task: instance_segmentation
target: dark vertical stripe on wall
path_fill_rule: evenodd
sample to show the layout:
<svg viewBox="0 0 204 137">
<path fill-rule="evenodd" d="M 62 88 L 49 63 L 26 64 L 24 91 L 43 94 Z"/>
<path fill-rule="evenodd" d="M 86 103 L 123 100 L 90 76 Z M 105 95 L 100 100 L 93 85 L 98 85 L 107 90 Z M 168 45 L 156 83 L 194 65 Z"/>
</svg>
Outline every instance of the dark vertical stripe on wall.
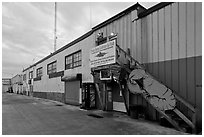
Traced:
<svg viewBox="0 0 204 137">
<path fill-rule="evenodd" d="M 187 56 L 187 36 L 188 32 L 187 25 L 187 3 L 185 3 L 186 7 L 185 8 L 185 22 L 186 26 L 185 24 L 186 30 L 186 36 L 185 34 L 186 40 L 185 38 L 186 42 L 185 40 L 186 46 L 186 52 L 185 50 L 186 54 L 186 58 Z M 187 63 L 187 59 L 186 61 L 186 65 L 185 63 L 186 67 L 186 81 L 185 79 L 186 85 L 186 98 L 188 101 L 188 94 L 187 83 L 188 77 L 187 70 L 188 72 Z"/>
<path fill-rule="evenodd" d="M 154 46 L 153 45 L 153 12 L 151 15 L 151 19 L 152 23 L 151 21 L 152 27 L 151 25 L 152 29 L 152 60 L 154 55 L 153 50 Z M 156 111 L 151 105 L 152 111 L 152 116 L 153 120 L 156 120 Z M 153 62 L 152 64 L 152 68 L 151 66 L 152 70 L 151 71 L 154 77 L 154 66 L 153 68 L 154 64 Z"/>
<path fill-rule="evenodd" d="M 179 93 L 179 72 L 178 72 L 179 70 L 178 61 L 175 60 L 177 57 L 178 59 L 178 52 L 179 54 L 178 48 L 179 50 L 178 46 L 179 42 L 178 33 L 179 32 L 178 29 L 178 3 L 175 3 L 172 5 L 172 58 L 174 58 L 174 61 L 173 59 L 172 62 L 172 90 L 177 93 Z M 173 54 L 174 52 L 177 54 Z M 174 5 L 174 9 L 173 7 Z"/>
<path fill-rule="evenodd" d="M 200 111 L 201 114 L 202 110 L 202 56 L 198 56 L 200 57 L 196 57 L 196 64 L 195 62 L 196 66 L 196 72 L 195 70 L 196 80 L 195 78 L 196 84 L 195 82 L 196 86 L 196 106 Z"/>
<path fill-rule="evenodd" d="M 152 73 L 155 78 L 158 79 L 158 36 L 157 38 L 158 34 L 158 15 L 157 17 L 158 11 L 154 13 L 153 14 L 153 22 L 152 20 L 153 25 L 152 27 L 153 29 L 153 33 L 152 31 L 153 37 L 153 50 L 152 48 L 153 54 L 153 62 L 156 62 L 154 63 L 153 64 L 153 73 Z"/>
<path fill-rule="evenodd" d="M 179 21 L 179 41 L 180 39 L 179 46 L 179 58 L 182 58 L 180 59 L 179 60 L 179 83 L 180 81 L 179 86 L 180 86 L 179 89 L 180 96 L 187 100 L 187 81 L 187 69 L 186 52 L 186 28 L 187 30 L 186 25 L 186 4 L 184 3 L 179 3 Z M 180 110 L 185 114 L 188 114 L 188 110 L 187 107 L 183 106 L 180 106 Z"/>
<path fill-rule="evenodd" d="M 157 62 L 158 60 L 157 67 L 158 67 L 157 70 L 158 75 L 157 76 L 160 81 L 159 72 L 159 11 L 157 11 L 157 38 L 158 42 L 157 43 L 158 47 L 157 48 L 158 52 L 157 53 Z"/>
<path fill-rule="evenodd" d="M 150 27 L 151 31 L 151 41 L 152 43 L 150 44 L 151 48 L 152 52 L 151 50 L 151 54 L 152 56 L 149 58 L 153 59 L 153 50 L 152 51 L 153 47 L 153 46 L 152 42 L 153 44 L 153 28 L 152 23 L 153 25 L 152 21 L 152 17 L 153 19 L 152 14 L 150 14 L 150 18 L 151 22 L 150 25 L 151 23 L 151 29 Z M 151 63 L 148 68 L 149 68 L 149 71 L 151 75 L 153 72 L 153 67 Z M 152 61 L 152 60 L 151 59 L 151 61 Z"/>
<path fill-rule="evenodd" d="M 164 61 L 165 59 L 166 52 L 165 50 L 166 42 L 165 44 L 166 37 L 165 39 L 166 35 L 165 22 L 165 16 L 166 18 L 165 12 L 166 14 L 165 9 L 164 7 Z M 166 69 L 165 62 L 163 62 L 164 74 L 164 78 L 163 83 L 166 84 Z"/>
<path fill-rule="evenodd" d="M 166 6 L 168 7 L 165 7 L 165 60 L 171 60 L 171 28 L 170 17 L 171 19 L 170 15 L 171 17 L 170 10 L 170 6 Z M 165 61 L 165 80 L 166 86 L 171 87 L 171 61 Z"/>
<path fill-rule="evenodd" d="M 186 57 L 186 9 L 185 3 L 179 3 L 179 27 L 178 25 L 179 31 L 179 58 L 182 58 L 180 59 L 179 60 L 179 95 L 186 99 L 187 98 L 186 93 L 187 89 L 186 88 Z M 184 106 L 179 106 L 181 111 L 186 114 L 188 114 L 188 111 L 186 107 Z"/>
<path fill-rule="evenodd" d="M 179 64 L 179 82 L 180 80 L 179 87 L 180 85 L 179 90 L 179 92 L 182 97 L 184 98 L 188 97 L 186 95 L 186 77 L 187 79 L 186 74 L 186 59 L 185 61 L 186 54 L 186 50 L 185 53 L 183 53 L 183 49 L 184 51 L 186 48 L 186 21 L 185 17 L 186 19 L 184 3 L 179 3 L 179 18 L 180 16 L 179 21 L 179 40 L 180 40 L 179 44 L 179 48 L 180 54 L 179 52 L 179 57 L 184 57 L 183 61 L 179 60 L 180 61 Z M 185 55 L 181 55 L 182 53 Z M 182 10 L 184 11 L 181 11 Z"/>
<path fill-rule="evenodd" d="M 173 29 L 172 24 L 172 3 L 170 6 L 170 35 L 171 39 L 170 37 L 171 41 L 171 65 L 170 63 L 171 67 L 171 83 L 170 87 L 172 87 L 173 83 L 172 85 L 172 77 L 173 73 L 172 68 L 172 58 L 173 60 L 172 53 L 173 53 L 172 48 L 173 41 L 172 40 L 172 31 L 173 31 L 172 27 Z"/>
<path fill-rule="evenodd" d="M 196 88 L 195 93 L 195 102 L 197 110 L 196 121 L 197 121 L 196 125 L 197 127 L 197 131 L 202 131 L 202 4 L 201 2 L 197 3 L 199 2 L 195 3 L 195 9 L 194 7 L 195 14 L 194 16 L 195 22 L 194 26 L 195 30 L 195 36 L 194 34 L 195 42 L 195 55 L 199 54 L 201 56 L 196 57 L 195 62 L 195 84 Z"/>
<path fill-rule="evenodd" d="M 190 55 L 191 56 L 195 56 L 195 47 L 194 30 L 194 3 L 187 3 L 187 8 L 186 6 L 187 12 L 186 16 L 187 18 L 187 36 L 186 34 L 187 40 L 187 57 Z M 194 58 L 191 58 L 187 60 L 187 95 L 188 100 L 191 104 L 195 104 L 195 86 L 195 69 L 194 71 L 195 63 Z"/>
<path fill-rule="evenodd" d="M 196 4 L 194 4 L 194 53 L 196 56 Z M 196 57 L 194 60 L 195 65 L 194 63 L 194 71 L 195 69 L 194 74 L 195 86 L 193 87 L 195 87 L 194 91 L 195 91 L 194 95 L 195 93 L 194 99 L 195 105 L 196 107 Z"/>
<path fill-rule="evenodd" d="M 180 31 L 179 26 L 179 2 L 178 5 L 178 59 L 179 57 L 179 53 L 180 53 L 179 49 L 179 45 L 180 41 L 179 43 L 180 39 L 179 29 Z M 180 71 L 179 66 L 180 66 L 178 61 L 178 89 L 177 93 L 181 92 L 180 91 L 180 75 L 179 77 Z M 178 93 L 178 95 L 179 95 L 179 94 Z"/>
<path fill-rule="evenodd" d="M 188 97 L 188 101 L 192 104 L 196 103 L 194 101 L 195 94 L 194 92 L 195 90 L 194 91 L 195 87 L 194 72 L 194 58 L 189 58 L 187 61 L 187 90 L 188 94 L 187 92 Z"/>
<path fill-rule="evenodd" d="M 165 54 L 164 48 L 165 44 L 164 46 L 165 42 L 164 44 L 165 36 L 164 38 L 165 33 L 164 20 L 164 15 L 165 17 L 164 13 L 164 9 L 161 9 L 160 12 L 160 16 L 158 24 L 159 24 L 159 29 L 160 27 L 159 32 L 159 37 L 160 37 L 159 41 L 160 39 L 159 43 L 160 41 L 159 48 L 159 60 L 163 60 L 164 60 L 164 52 Z M 160 61 L 159 64 L 159 80 L 161 80 L 164 84 L 165 78 L 165 69 L 164 62 L 162 62 Z"/>
</svg>

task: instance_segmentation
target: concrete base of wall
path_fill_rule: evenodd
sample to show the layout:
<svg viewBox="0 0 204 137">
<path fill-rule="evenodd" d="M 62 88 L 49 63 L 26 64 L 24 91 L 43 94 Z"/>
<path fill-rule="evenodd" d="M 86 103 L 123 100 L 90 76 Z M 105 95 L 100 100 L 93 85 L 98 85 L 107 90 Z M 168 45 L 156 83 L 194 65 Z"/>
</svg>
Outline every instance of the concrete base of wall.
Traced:
<svg viewBox="0 0 204 137">
<path fill-rule="evenodd" d="M 58 102 L 63 102 L 64 104 L 65 100 L 64 97 L 64 93 L 52 92 L 33 92 L 33 97 L 43 98 L 51 100 L 60 101 Z"/>
</svg>

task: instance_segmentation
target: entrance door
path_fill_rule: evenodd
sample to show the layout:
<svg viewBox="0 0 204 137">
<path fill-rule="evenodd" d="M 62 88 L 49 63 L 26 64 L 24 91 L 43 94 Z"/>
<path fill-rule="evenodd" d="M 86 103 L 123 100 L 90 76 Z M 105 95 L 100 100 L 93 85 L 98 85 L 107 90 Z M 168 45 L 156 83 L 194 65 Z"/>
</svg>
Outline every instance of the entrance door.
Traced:
<svg viewBox="0 0 204 137">
<path fill-rule="evenodd" d="M 65 83 L 65 103 L 76 105 L 80 105 L 80 96 L 79 98 L 80 94 L 80 81 L 68 81 L 66 82 Z"/>
<path fill-rule="evenodd" d="M 113 98 L 113 110 L 122 112 L 126 112 L 126 109 L 124 101 L 122 94 L 122 90 L 121 92 L 120 89 L 119 85 L 115 82 L 110 83 L 112 84 L 112 89 L 113 91 L 112 92 L 113 96 L 112 94 Z"/>
</svg>

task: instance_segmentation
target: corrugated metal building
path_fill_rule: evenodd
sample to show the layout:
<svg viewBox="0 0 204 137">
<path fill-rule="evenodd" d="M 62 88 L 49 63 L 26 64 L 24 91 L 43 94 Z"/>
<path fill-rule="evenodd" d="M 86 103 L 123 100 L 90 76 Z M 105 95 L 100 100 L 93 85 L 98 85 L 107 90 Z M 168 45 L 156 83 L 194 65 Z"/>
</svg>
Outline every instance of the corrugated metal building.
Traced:
<svg viewBox="0 0 204 137">
<path fill-rule="evenodd" d="M 28 95 L 56 100 L 71 104 L 80 105 L 82 101 L 81 97 L 82 83 L 93 83 L 93 77 L 91 74 L 91 68 L 89 64 L 89 53 L 91 49 L 99 44 L 97 40 L 99 34 L 103 34 L 103 41 L 100 43 L 105 43 L 112 33 L 117 34 L 117 45 L 129 54 L 146 68 L 147 72 L 154 76 L 159 81 L 171 89 L 191 106 L 196 107 L 196 126 L 200 132 L 202 121 L 202 76 L 201 78 L 202 70 L 202 3 L 160 3 L 147 10 L 137 3 L 129 8 L 111 18 L 92 28 L 92 30 L 70 43 L 24 70 L 23 71 L 23 91 Z M 141 97 L 138 95 L 128 94 L 129 104 L 131 105 L 140 104 L 146 107 L 149 114 L 149 119 L 155 120 L 159 120 L 160 114 Z M 181 103 L 177 103 L 179 108 L 187 117 L 191 117 L 192 113 L 190 109 Z"/>
</svg>

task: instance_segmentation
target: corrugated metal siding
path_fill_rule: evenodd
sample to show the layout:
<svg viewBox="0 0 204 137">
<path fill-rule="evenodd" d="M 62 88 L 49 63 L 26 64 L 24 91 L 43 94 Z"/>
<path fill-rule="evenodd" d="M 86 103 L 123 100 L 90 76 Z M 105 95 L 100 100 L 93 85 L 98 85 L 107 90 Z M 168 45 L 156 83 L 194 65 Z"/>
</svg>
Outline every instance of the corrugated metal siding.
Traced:
<svg viewBox="0 0 204 137">
<path fill-rule="evenodd" d="M 163 8 L 158 11 L 156 11 L 141 20 L 147 20 L 147 37 L 149 52 L 149 57 L 148 61 L 143 63 L 150 63 L 154 62 L 170 60 L 174 59 L 190 57 L 197 56 L 202 56 L 201 45 L 201 33 L 202 27 L 201 23 L 202 15 L 202 7 L 201 3 L 174 3 L 170 5 Z M 151 44 L 153 44 L 154 49 L 151 49 Z M 195 41 L 199 43 L 197 47 Z"/>
<path fill-rule="evenodd" d="M 146 53 L 148 57 L 147 62 L 143 59 L 143 63 L 149 63 L 148 69 L 150 73 L 157 77 L 168 86 L 171 87 L 182 96 L 188 100 L 191 104 L 195 104 L 195 81 L 196 77 L 195 66 L 195 59 L 189 57 L 201 56 L 201 41 L 202 43 L 201 34 L 202 27 L 201 22 L 202 17 L 201 14 L 201 3 L 174 3 L 170 5 L 163 8 L 158 11 L 154 12 L 143 19 L 147 20 L 147 43 L 143 40 L 144 44 L 141 45 L 147 45 Z M 176 61 L 174 61 L 179 59 L 183 60 Z M 175 83 L 180 82 L 179 85 Z"/>
<path fill-rule="evenodd" d="M 175 92 L 181 96 L 191 104 L 198 108 L 199 114 L 197 115 L 201 115 L 202 99 L 202 83 L 202 79 L 200 75 L 202 74 L 202 60 L 201 62 L 202 54 L 202 14 L 202 7 L 201 3 L 174 3 L 167 6 L 146 16 L 141 20 L 147 20 L 147 25 L 142 23 L 142 28 L 146 28 L 148 30 L 142 29 L 143 34 L 147 33 L 145 38 L 147 40 L 142 40 L 142 44 L 147 49 L 142 51 L 143 56 L 147 56 L 147 60 L 142 60 L 142 62 L 146 64 L 146 67 L 149 73 L 150 73 Z M 188 115 L 191 115 L 190 111 L 186 108 L 182 106 L 181 110 Z"/>
</svg>

